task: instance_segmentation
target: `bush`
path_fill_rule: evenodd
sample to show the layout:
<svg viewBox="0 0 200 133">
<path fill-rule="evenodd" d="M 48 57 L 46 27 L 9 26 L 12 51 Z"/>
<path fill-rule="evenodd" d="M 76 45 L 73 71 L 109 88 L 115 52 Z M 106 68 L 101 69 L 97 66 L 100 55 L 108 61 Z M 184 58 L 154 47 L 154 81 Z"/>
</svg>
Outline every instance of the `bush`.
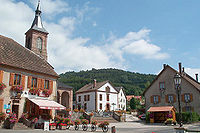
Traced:
<svg viewBox="0 0 200 133">
<path fill-rule="evenodd" d="M 198 114 L 199 113 L 193 112 L 183 112 L 181 113 L 182 115 L 182 122 L 185 123 L 190 123 L 199 121 L 200 117 Z M 179 117 L 180 119 L 179 114 L 179 113 L 176 113 L 176 117 L 178 122 L 179 122 Z"/>
</svg>

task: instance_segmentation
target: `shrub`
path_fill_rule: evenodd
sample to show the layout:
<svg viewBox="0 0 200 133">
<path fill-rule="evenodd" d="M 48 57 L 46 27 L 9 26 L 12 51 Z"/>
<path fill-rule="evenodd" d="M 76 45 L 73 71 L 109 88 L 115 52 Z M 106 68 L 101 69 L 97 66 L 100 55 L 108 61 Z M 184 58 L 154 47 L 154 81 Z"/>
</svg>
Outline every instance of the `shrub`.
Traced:
<svg viewBox="0 0 200 133">
<path fill-rule="evenodd" d="M 182 122 L 187 123 L 195 122 L 199 121 L 200 116 L 195 112 L 183 112 L 181 113 L 182 117 Z M 176 117 L 178 122 L 179 122 L 179 117 L 180 119 L 179 113 L 176 113 Z"/>
<path fill-rule="evenodd" d="M 149 118 L 150 113 L 148 111 L 146 114 L 146 123 L 149 123 L 150 121 L 150 116 Z"/>
</svg>

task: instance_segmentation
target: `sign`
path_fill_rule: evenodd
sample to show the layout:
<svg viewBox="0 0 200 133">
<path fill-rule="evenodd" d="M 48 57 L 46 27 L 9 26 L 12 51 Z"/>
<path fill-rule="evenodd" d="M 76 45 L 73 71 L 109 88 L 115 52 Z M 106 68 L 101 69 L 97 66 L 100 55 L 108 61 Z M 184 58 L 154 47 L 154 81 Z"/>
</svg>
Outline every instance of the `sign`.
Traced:
<svg viewBox="0 0 200 133">
<path fill-rule="evenodd" d="M 44 131 L 49 131 L 49 122 L 45 121 L 44 124 Z"/>
<path fill-rule="evenodd" d="M 11 106 L 7 104 L 4 104 L 4 109 L 11 109 Z"/>
<path fill-rule="evenodd" d="M 11 113 L 11 109 L 6 109 L 6 113 L 9 114 Z"/>
</svg>

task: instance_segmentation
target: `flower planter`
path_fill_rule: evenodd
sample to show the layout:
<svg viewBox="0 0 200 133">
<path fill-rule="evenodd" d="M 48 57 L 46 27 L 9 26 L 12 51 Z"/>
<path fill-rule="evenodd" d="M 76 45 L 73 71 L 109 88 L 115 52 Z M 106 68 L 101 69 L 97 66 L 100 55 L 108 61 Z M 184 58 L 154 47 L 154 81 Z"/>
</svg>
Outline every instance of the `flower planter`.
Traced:
<svg viewBox="0 0 200 133">
<path fill-rule="evenodd" d="M 55 123 L 51 123 L 50 125 L 49 123 L 49 129 L 51 130 L 55 130 L 56 128 L 56 124 Z"/>
<path fill-rule="evenodd" d="M 59 129 L 62 130 L 66 130 L 67 126 L 67 124 L 60 124 Z"/>
</svg>

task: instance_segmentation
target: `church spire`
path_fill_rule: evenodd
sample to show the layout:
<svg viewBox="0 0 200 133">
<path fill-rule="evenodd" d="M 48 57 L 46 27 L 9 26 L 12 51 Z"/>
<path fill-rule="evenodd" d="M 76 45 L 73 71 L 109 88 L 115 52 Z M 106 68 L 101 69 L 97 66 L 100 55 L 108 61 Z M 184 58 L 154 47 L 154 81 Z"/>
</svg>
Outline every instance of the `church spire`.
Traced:
<svg viewBox="0 0 200 133">
<path fill-rule="evenodd" d="M 38 0 L 38 5 L 36 10 L 35 11 L 35 17 L 33 22 L 31 28 L 32 29 L 44 32 L 48 33 L 43 26 L 41 16 L 41 12 L 42 14 L 41 9 L 40 0 Z"/>
</svg>

